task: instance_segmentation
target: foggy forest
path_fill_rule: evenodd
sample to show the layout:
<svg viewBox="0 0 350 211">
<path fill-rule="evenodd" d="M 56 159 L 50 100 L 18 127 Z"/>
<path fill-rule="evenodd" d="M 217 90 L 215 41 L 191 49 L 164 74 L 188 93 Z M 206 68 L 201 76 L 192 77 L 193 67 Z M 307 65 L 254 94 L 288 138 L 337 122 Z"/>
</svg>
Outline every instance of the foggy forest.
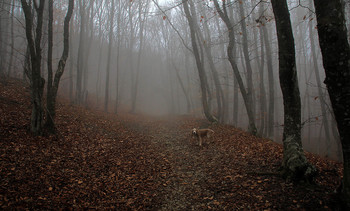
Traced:
<svg viewBox="0 0 350 211">
<path fill-rule="evenodd" d="M 350 145 L 349 141 L 350 87 L 350 52 L 349 48 L 350 0 L 312 1 L 286 0 L 60 0 L 0 0 L 0 115 L 1 169 L 0 208 L 103 208 L 167 210 L 248 209 L 339 209 L 350 206 Z M 309 189 L 299 184 L 301 180 L 321 187 Z M 282 190 L 290 194 L 284 199 L 278 199 Z M 57 172 L 60 176 L 48 173 L 41 177 L 39 171 Z M 202 128 L 205 134 L 191 128 Z M 339 195 L 333 194 L 337 188 Z"/>
</svg>

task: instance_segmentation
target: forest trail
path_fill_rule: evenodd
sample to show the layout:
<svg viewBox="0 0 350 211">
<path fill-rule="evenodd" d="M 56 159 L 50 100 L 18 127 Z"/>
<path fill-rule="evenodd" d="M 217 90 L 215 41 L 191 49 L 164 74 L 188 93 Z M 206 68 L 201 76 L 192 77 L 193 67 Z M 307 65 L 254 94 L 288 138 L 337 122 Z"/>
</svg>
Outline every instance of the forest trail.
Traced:
<svg viewBox="0 0 350 211">
<path fill-rule="evenodd" d="M 163 117 L 153 117 L 142 115 L 123 114 L 117 115 L 88 109 L 78 106 L 73 106 L 61 99 L 58 104 L 56 124 L 58 135 L 34 136 L 28 131 L 30 112 L 30 93 L 27 85 L 11 80 L 7 85 L 0 84 L 0 209 L 35 209 L 86 208 L 130 210 L 222 210 L 244 209 L 263 210 L 267 209 L 278 210 L 288 209 L 295 210 L 306 209 L 329 210 L 332 202 L 331 194 L 340 183 L 341 165 L 332 161 L 307 153 L 307 157 L 320 170 L 316 180 L 317 188 L 288 182 L 278 176 L 260 174 L 264 172 L 277 172 L 282 156 L 282 146 L 268 140 L 255 137 L 229 125 L 210 125 L 207 121 L 187 116 Z M 199 147 L 197 141 L 191 138 L 192 127 L 209 127 L 215 131 L 214 137 L 204 143 L 203 147 Z"/>
<path fill-rule="evenodd" d="M 135 132 L 145 134 L 150 137 L 153 143 L 165 151 L 160 152 L 161 156 L 164 156 L 167 162 L 169 162 L 171 170 L 170 175 L 164 175 L 170 178 L 166 183 L 164 183 L 161 191 L 164 196 L 163 202 L 160 208 L 162 210 L 198 210 L 210 207 L 212 202 L 218 206 L 218 202 L 214 200 L 215 190 L 210 190 L 207 185 L 210 178 L 205 171 L 207 160 L 215 160 L 215 155 L 217 154 L 215 144 L 210 147 L 207 141 L 203 148 L 199 147 L 197 141 L 190 136 L 191 128 L 184 127 L 183 122 L 171 117 L 170 118 L 156 121 L 138 122 L 139 123 L 133 122 L 134 125 L 129 125 L 130 129 L 132 130 L 136 128 Z"/>
</svg>

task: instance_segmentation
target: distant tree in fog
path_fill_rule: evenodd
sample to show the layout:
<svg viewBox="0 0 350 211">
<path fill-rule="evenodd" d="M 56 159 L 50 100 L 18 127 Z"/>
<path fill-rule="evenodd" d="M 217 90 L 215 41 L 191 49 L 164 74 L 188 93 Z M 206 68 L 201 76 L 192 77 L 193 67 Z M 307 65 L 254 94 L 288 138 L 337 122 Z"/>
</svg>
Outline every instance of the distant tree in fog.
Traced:
<svg viewBox="0 0 350 211">
<path fill-rule="evenodd" d="M 183 5 L 187 20 L 189 25 L 191 38 L 192 47 L 193 53 L 195 57 L 196 64 L 200 80 L 201 94 L 201 99 L 204 113 L 207 119 L 212 122 L 216 122 L 217 120 L 211 113 L 208 102 L 207 93 L 208 95 L 208 90 L 209 88 L 206 74 L 204 69 L 204 65 L 203 56 L 200 55 L 200 48 L 199 50 L 200 45 L 198 41 L 197 42 L 197 37 L 196 30 L 193 18 L 193 14 L 190 12 L 188 0 L 182 0 Z"/>
<path fill-rule="evenodd" d="M 238 67 L 233 56 L 233 50 L 235 43 L 235 37 L 233 27 L 233 25 L 228 15 L 226 7 L 228 7 L 227 6 L 224 0 L 222 3 L 222 9 L 220 6 L 217 0 L 214 0 L 214 3 L 215 7 L 221 18 L 224 22 L 227 28 L 229 36 L 229 43 L 227 49 L 227 51 L 228 59 L 234 72 L 236 78 L 243 98 L 249 121 L 248 131 L 254 135 L 258 132 L 257 131 L 255 124 L 255 119 L 253 109 L 253 105 L 251 96 L 247 92 L 243 82 L 243 80 L 238 69 Z"/>
</svg>

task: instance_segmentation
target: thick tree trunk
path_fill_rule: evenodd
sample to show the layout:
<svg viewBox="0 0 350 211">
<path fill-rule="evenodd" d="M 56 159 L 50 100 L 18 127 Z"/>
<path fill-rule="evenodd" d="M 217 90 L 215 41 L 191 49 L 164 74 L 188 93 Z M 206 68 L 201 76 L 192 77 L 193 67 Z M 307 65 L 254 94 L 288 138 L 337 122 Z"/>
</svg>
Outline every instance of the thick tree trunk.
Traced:
<svg viewBox="0 0 350 211">
<path fill-rule="evenodd" d="M 31 132 L 37 135 L 42 135 L 43 117 L 43 112 L 42 99 L 45 81 L 41 76 L 41 60 L 42 54 L 41 45 L 42 31 L 43 19 L 44 3 L 45 1 L 41 0 L 38 6 L 35 1 L 35 5 L 37 16 L 36 21 L 37 19 L 35 34 L 35 40 L 34 40 L 32 31 L 33 27 L 33 16 L 31 6 L 27 4 L 26 0 L 21 0 L 22 6 L 23 11 L 25 16 L 25 24 L 26 36 L 30 53 L 31 67 L 30 76 L 31 86 L 32 106 L 33 104 L 31 119 Z"/>
<path fill-rule="evenodd" d="M 282 164 L 284 176 L 295 181 L 302 180 L 311 181 L 315 175 L 316 169 L 311 165 L 310 165 L 305 156 L 303 151 L 301 139 L 301 106 L 300 97 L 296 67 L 294 41 L 288 8 L 286 0 L 272 0 L 273 11 L 275 16 L 277 33 L 279 50 L 279 69 L 280 83 L 283 95 L 284 111 L 283 152 L 283 164 Z"/>
<path fill-rule="evenodd" d="M 350 209 L 350 48 L 348 40 L 344 13 L 343 2 L 342 0 L 331 0 L 325 1 L 319 0 L 315 0 L 314 3 L 316 11 L 317 21 L 317 26 L 319 37 L 319 41 L 323 58 L 323 63 L 326 73 L 326 79 L 325 81 L 332 105 L 340 136 L 340 140 L 342 144 L 344 168 L 343 173 L 343 186 L 341 190 L 343 202 L 347 209 Z"/>
</svg>

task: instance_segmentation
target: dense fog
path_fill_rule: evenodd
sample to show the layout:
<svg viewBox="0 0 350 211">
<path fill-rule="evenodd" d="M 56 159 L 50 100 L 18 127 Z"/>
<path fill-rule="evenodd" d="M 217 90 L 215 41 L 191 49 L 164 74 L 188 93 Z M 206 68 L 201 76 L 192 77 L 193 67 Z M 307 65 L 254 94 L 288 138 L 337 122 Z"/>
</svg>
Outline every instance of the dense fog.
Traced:
<svg viewBox="0 0 350 211">
<path fill-rule="evenodd" d="M 132 0 L 128 1 L 122 0 L 107 1 L 103 0 L 77 0 L 75 4 L 73 15 L 70 23 L 69 54 L 65 70 L 59 86 L 59 96 L 64 97 L 73 103 L 113 113 L 132 112 L 130 113 L 161 116 L 168 115 L 191 115 L 204 119 L 200 78 L 191 42 L 190 27 L 180 0 Z M 252 81 L 252 88 L 249 93 L 252 97 L 255 122 L 260 135 L 281 143 L 283 128 L 283 102 L 279 81 L 277 36 L 274 17 L 270 3 L 256 0 L 247 1 L 235 0 L 228 0 L 226 4 L 229 17 L 233 23 L 235 36 L 234 57 L 246 88 L 250 77 Z M 302 138 L 304 149 L 340 161 L 341 155 L 337 130 L 324 80 L 325 76 L 316 28 L 316 20 L 313 5 L 307 1 L 288 0 L 295 42 L 298 79 L 302 108 Z M 201 60 L 208 82 L 207 93 L 210 112 L 222 122 L 247 130 L 248 118 L 242 96 L 231 67 L 227 58 L 228 30 L 216 11 L 211 0 L 191 0 L 190 6 Z M 24 15 L 19 1 L 3 0 L 1 4 L 1 69 L 4 75 L 25 79 L 24 69 L 26 64 L 25 58 L 27 50 Z M 56 68 L 63 49 L 63 24 L 68 5 L 68 1 L 54 0 L 54 12 L 53 67 Z M 45 62 L 47 56 L 48 38 L 47 29 L 48 13 L 45 9 L 44 16 L 42 47 L 42 76 L 47 79 L 47 68 Z M 268 115 L 273 112 L 273 121 L 268 121 Z M 251 77 L 247 71 L 248 65 L 252 71 Z M 243 53 L 247 45 L 248 57 Z M 268 93 L 272 87 L 274 91 L 273 96 Z M 222 105 L 218 106 L 218 95 Z M 218 86 L 221 90 L 221 95 L 218 94 Z M 267 131 L 270 125 L 273 132 Z M 273 75 L 271 80 L 268 70 Z M 346 12 L 350 12 L 347 4 Z M 215 81 L 216 73 L 219 81 Z M 273 105 L 273 110 L 268 109 Z"/>
</svg>

